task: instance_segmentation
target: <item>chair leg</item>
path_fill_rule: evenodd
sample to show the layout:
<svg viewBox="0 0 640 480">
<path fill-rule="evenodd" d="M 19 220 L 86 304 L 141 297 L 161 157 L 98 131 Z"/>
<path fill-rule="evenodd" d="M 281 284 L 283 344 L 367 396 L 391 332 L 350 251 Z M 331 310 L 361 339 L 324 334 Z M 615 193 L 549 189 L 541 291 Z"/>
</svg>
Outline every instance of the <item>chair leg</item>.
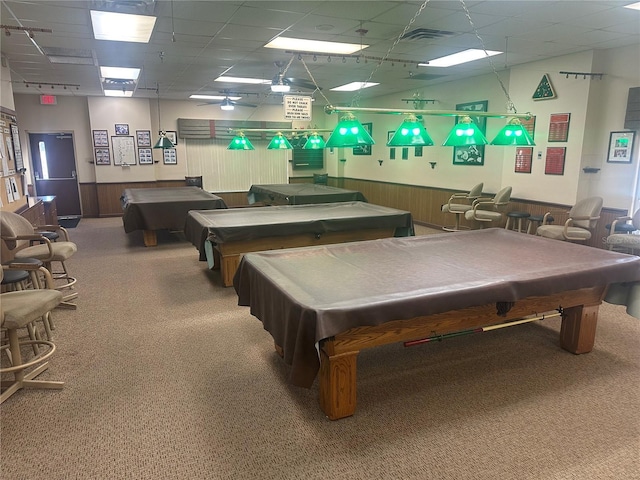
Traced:
<svg viewBox="0 0 640 480">
<path fill-rule="evenodd" d="M 8 329 L 9 343 L 9 349 L 13 366 L 9 368 L 0 369 L 1 372 L 6 373 L 12 372 L 14 376 L 14 381 L 2 381 L 1 385 L 6 388 L 0 395 L 0 405 L 20 389 L 27 388 L 62 389 L 65 382 L 53 381 L 34 380 L 34 378 L 44 372 L 48 367 L 48 362 L 43 362 L 52 355 L 55 350 L 55 345 L 48 341 L 37 341 L 38 343 L 45 344 L 51 347 L 49 351 L 40 357 L 22 364 L 22 357 L 20 349 L 21 343 L 18 337 L 18 333 L 16 329 Z M 25 369 L 40 363 L 43 363 L 29 373 L 25 373 Z M 23 342 L 23 344 L 33 343 L 34 341 Z"/>
</svg>

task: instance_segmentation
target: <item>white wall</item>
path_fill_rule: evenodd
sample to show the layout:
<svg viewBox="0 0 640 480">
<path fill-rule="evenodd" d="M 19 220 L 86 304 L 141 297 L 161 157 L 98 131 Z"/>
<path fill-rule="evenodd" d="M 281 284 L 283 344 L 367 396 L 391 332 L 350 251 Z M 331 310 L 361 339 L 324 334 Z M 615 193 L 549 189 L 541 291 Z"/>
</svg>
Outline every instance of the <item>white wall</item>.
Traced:
<svg viewBox="0 0 640 480">
<path fill-rule="evenodd" d="M 65 96 L 57 95 L 57 105 L 40 105 L 39 95 L 15 95 L 16 113 L 25 163 L 28 168 L 27 176 L 29 183 L 33 183 L 28 137 L 28 133 L 44 133 L 73 132 L 76 157 L 77 171 L 79 182 L 95 182 L 95 174 L 93 165 L 88 162 L 93 161 L 93 151 L 88 109 L 86 97 Z"/>
<path fill-rule="evenodd" d="M 484 166 L 459 166 L 452 163 L 452 148 L 439 146 L 455 122 L 453 117 L 425 116 L 425 124 L 437 146 L 423 148 L 423 157 L 417 159 L 410 148 L 408 160 L 401 160 L 401 148 L 396 149 L 396 160 L 389 160 L 389 149 L 385 145 L 388 131 L 397 129 L 403 119 L 398 115 L 357 115 L 361 122 L 373 122 L 374 145 L 371 156 L 354 156 L 350 149 L 337 149 L 332 153 L 325 150 L 326 170 L 330 175 L 415 185 L 465 190 L 479 181 L 485 182 L 485 192 L 495 192 L 507 185 L 513 186 L 513 197 L 571 205 L 578 199 L 588 195 L 602 195 L 607 207 L 628 208 L 632 204 L 640 147 L 636 144 L 632 165 L 606 164 L 606 155 L 610 131 L 623 130 L 628 88 L 640 86 L 640 45 L 615 49 L 581 53 L 518 66 L 498 73 L 519 113 L 530 112 L 536 116 L 535 142 L 532 174 L 514 173 L 515 147 L 486 146 Z M 15 102 L 20 131 L 40 129 L 44 131 L 69 130 L 75 133 L 80 182 L 179 179 L 188 174 L 185 141 L 177 145 L 178 165 L 164 166 L 159 151 L 154 151 L 154 158 L 160 163 L 126 169 L 93 165 L 92 129 L 107 129 L 112 136 L 115 123 L 128 123 L 133 136 L 136 129 L 151 130 L 154 143 L 159 129 L 156 99 L 118 99 L 98 97 L 87 99 L 58 96 L 58 106 L 40 106 L 37 95 L 15 95 Z M 505 96 L 495 75 L 487 75 L 421 88 L 419 81 L 415 90 L 362 103 L 363 107 L 412 109 L 413 105 L 400 101 L 418 92 L 424 98 L 436 99 L 436 104 L 425 104 L 423 109 L 452 110 L 459 103 L 487 100 L 489 112 L 507 112 Z M 262 105 L 255 109 L 239 108 L 231 112 L 224 112 L 217 106 L 199 106 L 193 101 L 161 101 L 162 129 L 177 130 L 177 118 L 190 118 L 282 121 L 282 107 Z M 565 143 L 548 142 L 549 116 L 555 113 L 571 113 L 569 140 Z M 564 175 L 544 175 L 544 159 L 547 146 L 565 146 L 567 150 Z M 533 101 L 532 96 L 544 73 L 549 75 L 557 97 L 549 100 Z M 339 119 L 339 114 L 328 115 L 322 112 L 323 105 L 316 105 L 311 125 L 321 128 L 333 128 Z M 596 72 L 605 73 L 602 80 L 566 78 L 560 71 Z M 491 140 L 505 123 L 506 119 L 488 118 L 487 137 Z M 598 174 L 584 174 L 583 166 L 602 168 Z M 291 171 L 289 164 L 289 175 L 308 175 L 312 172 Z M 437 162 L 433 170 L 429 162 Z"/>
<path fill-rule="evenodd" d="M 1 57 L 0 72 L 0 106 L 10 110 L 15 110 L 15 106 L 14 102 L 13 91 L 11 81 L 11 73 L 7 63 L 7 59 L 3 56 Z"/>
</svg>

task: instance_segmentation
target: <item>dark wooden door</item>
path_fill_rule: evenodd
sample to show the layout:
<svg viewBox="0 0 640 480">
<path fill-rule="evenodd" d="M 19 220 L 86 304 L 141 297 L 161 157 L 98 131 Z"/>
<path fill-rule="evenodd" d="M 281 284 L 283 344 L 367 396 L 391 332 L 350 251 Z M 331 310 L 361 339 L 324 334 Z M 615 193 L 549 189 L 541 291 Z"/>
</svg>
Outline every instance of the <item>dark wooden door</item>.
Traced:
<svg viewBox="0 0 640 480">
<path fill-rule="evenodd" d="M 59 217 L 74 216 L 81 216 L 81 210 L 76 165 L 74 142 L 72 133 L 29 133 L 30 150 L 35 181 L 35 189 L 38 196 L 52 195 L 56 197 L 57 212 Z"/>
</svg>

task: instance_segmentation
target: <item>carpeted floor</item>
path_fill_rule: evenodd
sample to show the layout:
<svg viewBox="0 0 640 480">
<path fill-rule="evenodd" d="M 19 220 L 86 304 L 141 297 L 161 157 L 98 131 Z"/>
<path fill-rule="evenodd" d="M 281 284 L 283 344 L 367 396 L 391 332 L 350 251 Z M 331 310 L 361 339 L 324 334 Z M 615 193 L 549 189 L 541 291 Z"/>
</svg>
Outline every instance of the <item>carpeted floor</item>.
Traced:
<svg viewBox="0 0 640 480">
<path fill-rule="evenodd" d="M 238 307 L 234 289 L 220 287 L 219 272 L 209 272 L 194 248 L 179 235 L 159 234 L 158 247 L 144 248 L 141 232 L 125 235 L 120 218 L 84 219 L 71 233 L 79 249 L 68 265 L 78 280 L 78 310 L 54 310 L 56 351 L 43 377 L 66 381 L 63 391 L 20 391 L 1 406 L 1 476 L 7 479 L 358 479 L 432 479 L 439 480 L 640 479 L 640 321 L 627 315 L 622 307 L 602 304 L 595 349 L 587 355 L 574 356 L 558 347 L 559 321 L 552 320 L 410 348 L 395 344 L 361 352 L 358 361 L 358 404 L 355 416 L 335 422 L 325 419 L 318 405 L 316 384 L 309 391 L 286 384 L 287 368 L 274 351 L 272 339 L 245 307 Z M 418 227 L 419 235 L 436 232 Z"/>
</svg>

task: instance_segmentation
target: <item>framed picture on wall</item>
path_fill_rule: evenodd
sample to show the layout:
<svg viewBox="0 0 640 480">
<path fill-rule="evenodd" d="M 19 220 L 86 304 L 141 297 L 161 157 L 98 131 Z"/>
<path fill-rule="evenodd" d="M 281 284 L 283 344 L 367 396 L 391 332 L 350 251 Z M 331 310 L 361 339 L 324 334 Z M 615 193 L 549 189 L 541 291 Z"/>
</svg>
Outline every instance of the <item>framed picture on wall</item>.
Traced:
<svg viewBox="0 0 640 480">
<path fill-rule="evenodd" d="M 148 130 L 137 130 L 136 133 L 138 147 L 151 147 L 151 142 L 150 131 Z"/>
<path fill-rule="evenodd" d="M 93 137 L 94 147 L 109 147 L 109 139 L 107 130 L 93 130 Z"/>
<path fill-rule="evenodd" d="M 532 167 L 533 147 L 516 147 L 515 163 L 515 167 L 514 171 L 517 173 L 531 173 Z"/>
<path fill-rule="evenodd" d="M 138 148 L 138 152 L 139 164 L 142 165 L 152 165 L 153 163 L 152 149 L 150 148 Z"/>
<path fill-rule="evenodd" d="M 109 148 L 94 148 L 95 158 L 95 165 L 109 165 L 111 164 Z"/>
<path fill-rule="evenodd" d="M 394 160 L 396 157 L 396 151 L 395 147 L 389 147 L 389 159 Z M 387 143 L 391 140 L 395 133 L 395 132 L 396 131 L 392 130 L 388 132 L 387 139 Z"/>
<path fill-rule="evenodd" d="M 116 135 L 129 135 L 129 125 L 127 124 L 115 124 L 115 131 Z"/>
<path fill-rule="evenodd" d="M 166 138 L 167 138 L 174 144 L 172 145 L 177 145 L 178 143 L 177 131 L 166 131 L 165 134 Z"/>
<path fill-rule="evenodd" d="M 175 165 L 177 164 L 177 160 L 176 149 L 174 148 L 165 148 L 167 149 L 163 149 L 163 164 L 168 165 Z"/>
<path fill-rule="evenodd" d="M 615 131 L 610 133 L 609 146 L 607 160 L 608 163 L 631 163 L 635 136 L 635 131 Z"/>
<path fill-rule="evenodd" d="M 546 151 L 545 168 L 545 174 L 550 175 L 562 175 L 564 174 L 566 147 L 547 147 Z"/>
<path fill-rule="evenodd" d="M 354 147 L 353 150 L 353 155 L 371 155 L 372 151 L 371 145 L 364 145 L 362 146 Z M 372 123 L 363 123 L 362 125 L 369 134 L 372 135 Z"/>
<path fill-rule="evenodd" d="M 484 165 L 484 161 L 485 145 L 467 145 L 469 146 L 453 147 L 453 165 L 473 165 L 480 166 Z M 486 112 L 488 107 L 488 100 L 469 102 L 456 105 L 456 111 L 469 111 L 468 115 L 482 133 L 486 135 L 486 125 L 487 117 L 474 115 L 473 112 Z M 460 117 L 456 117 L 456 123 L 460 122 Z"/>
</svg>

